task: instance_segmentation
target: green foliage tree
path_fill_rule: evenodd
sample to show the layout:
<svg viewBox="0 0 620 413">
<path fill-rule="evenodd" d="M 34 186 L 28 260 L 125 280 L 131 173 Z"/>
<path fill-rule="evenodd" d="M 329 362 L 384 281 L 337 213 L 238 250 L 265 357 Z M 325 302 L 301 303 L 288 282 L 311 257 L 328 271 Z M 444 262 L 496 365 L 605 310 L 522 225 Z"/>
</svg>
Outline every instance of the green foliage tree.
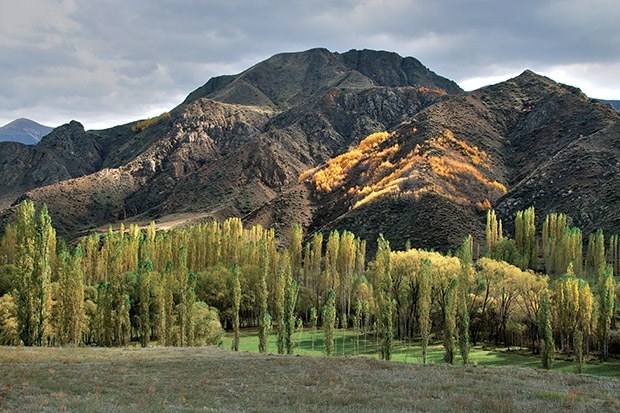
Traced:
<svg viewBox="0 0 620 413">
<path fill-rule="evenodd" d="M 523 270 L 528 268 L 535 269 L 537 268 L 538 253 L 538 246 L 535 233 L 535 211 L 533 207 L 530 207 L 524 211 L 518 211 L 515 220 L 515 243 L 517 254 L 517 262 L 514 263 Z"/>
<path fill-rule="evenodd" d="M 268 255 L 266 241 L 261 240 L 259 245 L 260 255 L 260 266 L 258 299 L 259 311 L 258 315 L 259 321 L 259 353 L 267 353 L 267 341 L 271 318 L 268 312 L 268 301 L 267 278 L 267 274 L 269 266 L 269 257 Z"/>
<path fill-rule="evenodd" d="M 390 258 L 390 246 L 388 241 L 386 241 L 381 233 L 378 239 L 378 247 L 375 262 L 375 280 L 376 286 L 375 293 L 378 310 L 378 319 L 382 342 L 381 343 L 381 357 L 385 360 L 390 360 L 392 351 L 393 339 L 393 304 L 392 295 L 393 285 L 391 273 Z"/>
<path fill-rule="evenodd" d="M 491 209 L 487 211 L 486 226 L 486 256 L 491 257 L 495 257 L 495 252 L 496 246 L 502 241 L 503 237 L 502 221 L 498 219 L 496 215 L 494 210 Z"/>
<path fill-rule="evenodd" d="M 325 304 L 323 308 L 323 328 L 324 332 L 325 354 L 329 356 L 333 354 L 334 350 L 334 333 L 336 322 L 336 294 L 334 289 L 330 289 L 328 292 L 327 297 Z"/>
<path fill-rule="evenodd" d="M 289 354 L 293 354 L 293 338 L 292 338 L 295 328 L 295 310 L 299 289 L 298 283 L 292 277 L 287 280 L 285 287 L 283 322 L 284 326 L 284 342 L 286 353 Z"/>
<path fill-rule="evenodd" d="M 34 203 L 29 200 L 25 200 L 18 206 L 16 214 L 16 238 L 15 255 L 17 274 L 16 288 L 17 292 L 17 316 L 19 336 L 25 346 L 41 345 L 48 322 L 49 314 L 51 309 L 49 300 L 50 292 L 51 257 L 55 239 L 55 233 L 46 207 L 44 204 L 37 221 Z"/>
<path fill-rule="evenodd" d="M 241 302 L 241 295 L 240 272 L 239 265 L 235 263 L 233 266 L 231 284 L 231 298 L 233 305 L 233 324 L 234 336 L 232 346 L 233 351 L 239 351 L 240 333 L 240 321 L 239 314 Z"/>
<path fill-rule="evenodd" d="M 151 304 L 151 274 L 153 270 L 152 264 L 150 260 L 145 260 L 140 266 L 140 270 L 138 274 L 138 296 L 139 302 L 138 306 L 139 328 L 140 345 L 145 348 L 148 344 L 151 336 L 150 332 L 151 320 L 150 310 Z"/>
<path fill-rule="evenodd" d="M 606 268 L 605 241 L 603 231 L 599 228 L 595 233 L 591 233 L 588 238 L 588 242 L 585 263 L 585 271 L 590 280 L 599 284 L 604 274 Z"/>
<path fill-rule="evenodd" d="M 287 281 L 290 277 L 290 258 L 287 252 L 285 253 L 280 261 L 280 265 L 277 273 L 273 296 L 274 314 L 276 324 L 277 342 L 277 348 L 278 354 L 284 354 L 285 350 L 284 339 L 285 330 L 284 311 L 285 302 L 284 304 L 286 285 Z"/>
<path fill-rule="evenodd" d="M 614 276 L 620 276 L 620 249 L 618 240 L 619 240 L 618 234 L 614 234 L 609 237 L 607 252 L 607 261 L 612 267 Z"/>
<path fill-rule="evenodd" d="M 600 336 L 603 352 L 603 359 L 607 360 L 609 356 L 609 343 L 611 326 L 614 314 L 615 294 L 615 280 L 613 274 L 613 267 L 609 264 L 601 280 L 599 288 L 600 293 L 599 314 L 599 322 Z"/>
<path fill-rule="evenodd" d="M 69 344 L 76 345 L 80 344 L 84 317 L 84 295 L 83 274 L 81 264 L 81 251 L 78 246 L 72 255 L 67 252 L 63 252 L 60 258 L 58 287 L 59 293 L 58 306 L 60 307 L 58 325 L 56 329 L 61 345 Z"/>
<path fill-rule="evenodd" d="M 447 363 L 452 364 L 454 363 L 454 354 L 456 346 L 456 337 L 457 333 L 456 324 L 456 312 L 457 314 L 456 298 L 458 286 L 458 281 L 454 277 L 451 281 L 446 293 L 444 315 L 444 359 Z"/>
<path fill-rule="evenodd" d="M 427 352 L 431 329 L 431 320 L 430 316 L 431 304 L 432 282 L 431 261 L 427 258 L 423 259 L 419 276 L 418 301 L 417 307 L 418 311 L 418 319 L 422 344 L 422 361 L 425 365 L 427 361 Z"/>
<path fill-rule="evenodd" d="M 463 362 L 463 364 L 468 364 L 469 360 L 469 341 L 470 319 L 468 303 L 469 286 L 473 271 L 473 239 L 470 234 L 463 242 L 457 253 L 461 266 L 461 270 L 459 274 L 456 307 L 457 305 L 458 325 L 458 335 L 459 347 Z"/>
<path fill-rule="evenodd" d="M 548 289 L 544 288 L 541 292 L 540 297 L 540 302 L 538 314 L 538 320 L 541 333 L 542 342 L 541 357 L 543 368 L 550 370 L 553 362 L 555 348 L 553 336 L 552 323 L 552 311 L 550 295 Z"/>
</svg>

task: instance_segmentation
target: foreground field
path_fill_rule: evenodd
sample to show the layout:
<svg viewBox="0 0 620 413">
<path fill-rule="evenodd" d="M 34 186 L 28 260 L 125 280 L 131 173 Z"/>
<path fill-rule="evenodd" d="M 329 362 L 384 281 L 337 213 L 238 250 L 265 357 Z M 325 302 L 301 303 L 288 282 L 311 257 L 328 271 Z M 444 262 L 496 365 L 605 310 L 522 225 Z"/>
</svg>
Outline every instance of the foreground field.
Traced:
<svg viewBox="0 0 620 413">
<path fill-rule="evenodd" d="M 365 357 L 330 357 L 282 356 L 232 352 L 216 348 L 23 348 L 5 347 L 0 349 L 0 411 L 86 411 L 91 412 L 128 411 L 250 411 L 254 412 L 293 411 L 323 412 L 328 411 L 490 411 L 620 411 L 620 380 L 616 379 L 515 367 L 462 367 L 381 361 Z"/>
</svg>

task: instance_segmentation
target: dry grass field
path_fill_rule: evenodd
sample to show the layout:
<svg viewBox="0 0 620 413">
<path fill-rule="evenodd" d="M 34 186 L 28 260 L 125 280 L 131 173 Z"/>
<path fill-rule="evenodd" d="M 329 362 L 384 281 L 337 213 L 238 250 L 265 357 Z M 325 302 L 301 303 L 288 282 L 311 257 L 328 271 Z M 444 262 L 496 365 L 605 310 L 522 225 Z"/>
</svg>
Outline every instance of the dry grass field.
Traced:
<svg viewBox="0 0 620 413">
<path fill-rule="evenodd" d="M 0 351 L 0 411 L 155 412 L 159 411 L 260 412 L 462 411 L 490 412 L 537 411 L 587 411 L 591 412 L 620 411 L 620 379 L 515 367 L 467 367 L 436 364 L 426 365 L 398 362 L 386 362 L 364 357 L 328 357 L 268 355 L 244 352 L 236 353 L 216 348 L 28 348 L 2 347 Z"/>
</svg>

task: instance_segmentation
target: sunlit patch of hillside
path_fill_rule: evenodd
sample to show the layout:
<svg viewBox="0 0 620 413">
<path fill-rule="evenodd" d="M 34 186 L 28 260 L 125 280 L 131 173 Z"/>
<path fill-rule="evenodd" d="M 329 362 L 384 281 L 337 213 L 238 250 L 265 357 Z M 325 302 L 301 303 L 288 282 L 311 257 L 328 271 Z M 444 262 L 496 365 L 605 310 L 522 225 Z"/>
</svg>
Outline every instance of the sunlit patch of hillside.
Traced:
<svg viewBox="0 0 620 413">
<path fill-rule="evenodd" d="M 337 189 L 344 189 L 353 199 L 354 208 L 386 195 L 410 196 L 416 199 L 427 193 L 434 193 L 463 205 L 475 205 L 481 209 L 488 209 L 491 202 L 506 193 L 506 188 L 503 184 L 488 177 L 490 166 L 490 157 L 486 152 L 455 137 L 451 131 L 446 129 L 443 134 L 426 140 L 407 153 L 403 151 L 398 139 L 404 139 L 399 135 L 385 132 L 372 134 L 362 141 L 348 152 L 330 160 L 324 166 L 307 171 L 300 176 L 300 181 L 309 180 L 318 192 L 331 192 Z M 411 133 L 417 133 L 414 127 Z"/>
</svg>

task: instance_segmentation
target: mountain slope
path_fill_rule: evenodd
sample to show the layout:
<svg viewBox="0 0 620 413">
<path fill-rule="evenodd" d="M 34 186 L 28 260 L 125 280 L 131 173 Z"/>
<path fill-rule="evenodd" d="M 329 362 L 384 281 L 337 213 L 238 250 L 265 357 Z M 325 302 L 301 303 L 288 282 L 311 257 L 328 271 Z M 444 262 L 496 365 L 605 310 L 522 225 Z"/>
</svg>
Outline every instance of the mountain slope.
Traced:
<svg viewBox="0 0 620 413">
<path fill-rule="evenodd" d="M 539 222 L 546 213 L 558 211 L 567 213 L 573 225 L 578 225 L 587 233 L 601 227 L 608 233 L 617 233 L 620 227 L 620 214 L 614 213 L 620 199 L 615 189 L 620 183 L 620 116 L 609 106 L 590 99 L 575 88 L 557 83 L 527 70 L 516 78 L 466 94 L 456 95 L 428 107 L 389 133 L 370 136 L 349 152 L 329 160 L 322 166 L 303 174 L 298 188 L 283 197 L 288 203 L 275 201 L 250 216 L 249 221 L 267 224 L 265 216 L 277 221 L 292 213 L 280 211 L 283 207 L 309 201 L 313 214 L 304 222 L 310 232 L 317 230 L 348 229 L 371 242 L 382 232 L 395 248 L 402 248 L 408 239 L 416 246 L 443 250 L 454 249 L 466 235 L 473 234 L 480 244 L 484 239 L 484 217 L 486 208 L 495 207 L 505 222 L 504 228 L 510 232 L 516 210 L 535 206 Z"/>
<path fill-rule="evenodd" d="M 23 118 L 15 120 L 4 126 L 0 127 L 0 142 L 16 142 L 28 145 L 36 145 L 43 137 L 51 132 L 53 128 L 45 126 L 31 120 Z"/>
</svg>

